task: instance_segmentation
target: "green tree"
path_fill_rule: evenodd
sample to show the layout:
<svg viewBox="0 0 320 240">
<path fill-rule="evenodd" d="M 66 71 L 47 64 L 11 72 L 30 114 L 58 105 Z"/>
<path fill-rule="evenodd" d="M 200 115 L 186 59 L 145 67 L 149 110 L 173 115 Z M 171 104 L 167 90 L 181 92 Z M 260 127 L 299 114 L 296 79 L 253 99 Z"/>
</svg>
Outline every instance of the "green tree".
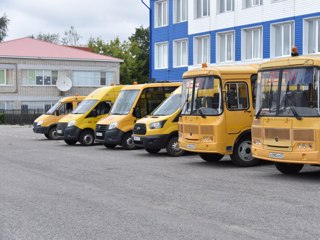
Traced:
<svg viewBox="0 0 320 240">
<path fill-rule="evenodd" d="M 7 35 L 8 25 L 9 21 L 10 21 L 4 13 L 4 17 L 3 15 L 0 19 L 0 42 L 2 42 Z"/>
<path fill-rule="evenodd" d="M 53 43 L 56 44 L 60 44 L 60 35 L 56 33 L 50 34 L 52 33 L 39 33 L 35 38 L 39 40 L 40 40 Z"/>
</svg>

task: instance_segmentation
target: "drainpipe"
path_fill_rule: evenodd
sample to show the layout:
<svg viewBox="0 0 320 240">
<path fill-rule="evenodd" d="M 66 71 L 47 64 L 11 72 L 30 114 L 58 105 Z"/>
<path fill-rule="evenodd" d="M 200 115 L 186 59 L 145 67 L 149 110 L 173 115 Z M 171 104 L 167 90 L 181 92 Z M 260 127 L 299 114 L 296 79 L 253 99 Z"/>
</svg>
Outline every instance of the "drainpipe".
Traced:
<svg viewBox="0 0 320 240">
<path fill-rule="evenodd" d="M 151 30 L 151 8 L 143 1 L 145 0 L 141 0 L 141 2 L 149 11 L 149 50 L 150 48 L 149 57 L 149 83 L 151 80 L 151 57 L 152 43 L 152 39 L 151 35 L 152 37 Z"/>
</svg>

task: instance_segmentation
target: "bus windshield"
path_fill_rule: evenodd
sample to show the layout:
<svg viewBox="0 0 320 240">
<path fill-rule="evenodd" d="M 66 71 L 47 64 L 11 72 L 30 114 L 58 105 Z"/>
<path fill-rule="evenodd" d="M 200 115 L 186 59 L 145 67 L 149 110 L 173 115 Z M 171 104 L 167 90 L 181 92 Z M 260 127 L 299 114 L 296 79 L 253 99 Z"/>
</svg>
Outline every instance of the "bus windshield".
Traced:
<svg viewBox="0 0 320 240">
<path fill-rule="evenodd" d="M 256 116 L 285 116 L 296 117 L 297 119 L 301 119 L 301 117 L 315 116 L 319 116 L 319 72 L 314 67 L 301 67 L 299 68 L 294 68 L 271 70 L 259 72 L 258 77 L 258 81 L 256 103 Z"/>
<path fill-rule="evenodd" d="M 194 115 L 209 116 L 220 115 L 223 109 L 222 100 L 222 94 L 221 83 L 220 79 L 216 77 L 211 76 L 209 77 L 200 77 L 184 79 L 182 87 L 182 115 Z"/>
<path fill-rule="evenodd" d="M 181 104 L 181 94 L 173 94 L 165 100 L 159 107 L 155 109 L 153 113 L 150 115 L 157 116 L 168 116 L 172 114 L 178 110 L 180 108 Z"/>
<path fill-rule="evenodd" d="M 83 100 L 73 112 L 72 110 L 72 114 L 83 114 L 89 111 L 98 101 L 99 100 Z"/>
<path fill-rule="evenodd" d="M 111 114 L 114 115 L 127 115 L 130 111 L 131 110 L 136 99 L 140 91 L 141 90 L 122 90 L 117 98 L 117 99 L 111 110 Z"/>
</svg>

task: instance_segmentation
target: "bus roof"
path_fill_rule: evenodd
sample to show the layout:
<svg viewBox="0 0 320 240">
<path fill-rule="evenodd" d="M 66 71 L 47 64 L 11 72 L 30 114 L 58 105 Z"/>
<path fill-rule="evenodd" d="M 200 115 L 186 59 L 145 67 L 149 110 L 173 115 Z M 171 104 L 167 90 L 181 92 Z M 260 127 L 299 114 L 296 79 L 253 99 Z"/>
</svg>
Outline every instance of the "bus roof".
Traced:
<svg viewBox="0 0 320 240">
<path fill-rule="evenodd" d="M 122 90 L 128 90 L 141 89 L 153 87 L 166 87 L 175 86 L 177 87 L 181 86 L 181 82 L 163 83 L 165 82 L 159 82 L 155 83 L 150 83 L 142 84 L 130 85 L 124 86 Z"/>
<path fill-rule="evenodd" d="M 82 96 L 76 95 L 74 96 L 68 96 L 60 99 L 59 101 L 62 102 L 70 102 L 77 101 L 81 101 L 86 98 L 86 96 Z"/>
<path fill-rule="evenodd" d="M 229 65 L 219 66 L 209 67 L 199 68 L 193 69 L 188 71 L 183 74 L 183 78 L 195 77 L 202 76 L 212 76 L 214 75 L 222 77 L 225 75 L 247 74 L 253 74 L 257 73 L 259 65 L 257 64 L 252 64 L 248 65 Z"/>
<path fill-rule="evenodd" d="M 259 70 L 262 70 L 272 68 L 294 67 L 297 66 L 320 66 L 320 55 L 303 55 L 305 56 L 288 57 L 275 59 L 261 64 Z"/>
<path fill-rule="evenodd" d="M 102 98 L 107 96 L 110 92 L 113 95 L 114 92 L 119 92 L 123 87 L 123 85 L 117 85 L 115 86 L 101 87 L 96 89 L 89 94 L 86 98 L 87 99 L 102 99 Z"/>
</svg>

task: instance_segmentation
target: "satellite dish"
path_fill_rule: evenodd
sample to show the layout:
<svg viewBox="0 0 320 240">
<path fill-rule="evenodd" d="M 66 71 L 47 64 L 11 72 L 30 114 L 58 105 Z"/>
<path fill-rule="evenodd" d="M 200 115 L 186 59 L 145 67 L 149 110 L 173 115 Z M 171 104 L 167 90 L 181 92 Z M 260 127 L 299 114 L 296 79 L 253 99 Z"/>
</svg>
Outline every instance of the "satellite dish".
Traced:
<svg viewBox="0 0 320 240">
<path fill-rule="evenodd" d="M 72 83 L 71 79 L 65 76 L 64 77 L 58 78 L 56 82 L 56 86 L 60 91 L 65 92 L 71 89 L 72 85 Z"/>
</svg>

